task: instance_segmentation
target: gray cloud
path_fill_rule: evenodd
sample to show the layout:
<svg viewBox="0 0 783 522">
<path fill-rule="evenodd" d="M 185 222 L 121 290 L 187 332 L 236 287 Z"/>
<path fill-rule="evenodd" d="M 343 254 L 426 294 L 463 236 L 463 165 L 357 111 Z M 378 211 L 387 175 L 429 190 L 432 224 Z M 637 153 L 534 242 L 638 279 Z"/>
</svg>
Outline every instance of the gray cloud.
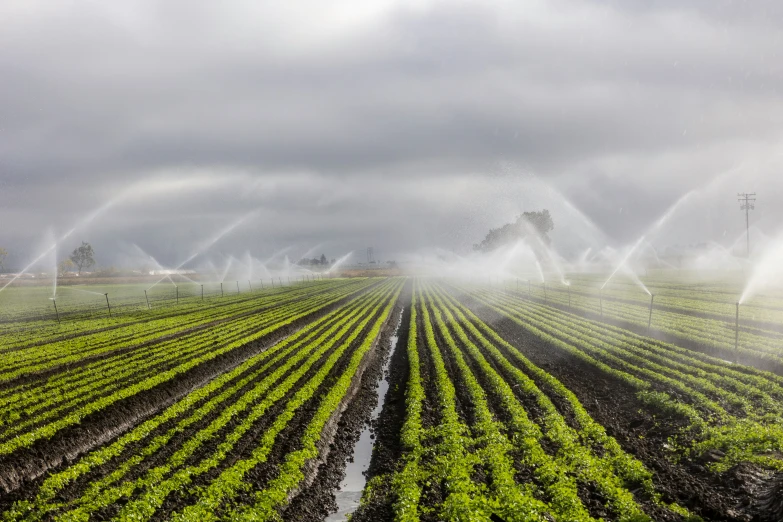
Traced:
<svg viewBox="0 0 783 522">
<path fill-rule="evenodd" d="M 781 9 L 776 2 L 556 2 L 336 2 L 327 10 L 313 1 L 286 4 L 167 2 L 58 3 L 4 2 L 0 9 L 0 185 L 0 243 L 12 245 L 21 259 L 31 254 L 47 229 L 63 232 L 93 207 L 133 186 L 133 194 L 77 235 L 110 245 L 117 241 L 136 242 L 173 264 L 201 238 L 250 210 L 260 208 L 259 219 L 219 245 L 219 249 L 269 251 L 294 242 L 303 249 L 326 240 L 335 254 L 371 244 L 391 254 L 434 244 L 463 251 L 479 239 L 483 229 L 512 219 L 515 213 L 546 205 L 554 209 L 564 251 L 591 227 L 570 211 L 563 195 L 607 233 L 606 242 L 630 242 L 682 194 L 726 173 L 702 204 L 716 222 L 695 228 L 692 235 L 739 234 L 742 222 L 729 212 L 736 191 L 753 190 L 779 196 L 783 69 L 781 59 Z M 759 220 L 771 235 L 781 221 L 780 211 L 770 205 L 759 208 Z"/>
</svg>

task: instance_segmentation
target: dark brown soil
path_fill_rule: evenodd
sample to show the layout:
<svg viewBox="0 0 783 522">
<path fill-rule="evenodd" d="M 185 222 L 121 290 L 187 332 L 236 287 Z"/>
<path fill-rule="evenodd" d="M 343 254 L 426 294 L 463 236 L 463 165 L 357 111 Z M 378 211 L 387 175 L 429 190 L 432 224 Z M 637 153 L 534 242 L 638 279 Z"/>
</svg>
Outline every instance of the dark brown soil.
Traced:
<svg viewBox="0 0 783 522">
<path fill-rule="evenodd" d="M 77 425 L 63 429 L 50 439 L 37 441 L 31 446 L 0 458 L 0 489 L 6 493 L 0 500 L 0 507 L 15 498 L 24 498 L 30 483 L 48 471 L 75 459 L 84 452 L 105 443 L 199 387 L 265 349 L 281 339 L 292 334 L 305 325 L 353 299 L 377 285 L 370 286 L 296 321 L 258 340 L 219 356 L 151 389 L 115 403 L 103 410 L 87 416 Z M 22 487 L 25 488 L 12 496 L 7 494 Z"/>
<path fill-rule="evenodd" d="M 381 412 L 371 428 L 375 438 L 371 459 L 365 475 L 369 483 L 374 477 L 388 477 L 399 469 L 403 452 L 400 437 L 406 414 L 405 392 L 409 374 L 409 361 L 407 353 L 407 346 L 410 330 L 411 306 L 411 282 L 408 282 L 400 298 L 400 303 L 405 304 L 397 334 L 398 338 L 396 348 L 392 354 L 388 372 L 389 385 Z M 357 522 L 394 521 L 392 505 L 393 500 L 387 488 L 381 488 L 372 499 L 359 507 L 352 516 L 352 521 Z"/>
<path fill-rule="evenodd" d="M 346 461 L 352 456 L 354 448 L 364 428 L 370 421 L 370 416 L 378 401 L 377 384 L 382 377 L 384 362 L 390 356 L 391 338 L 397 325 L 404 306 L 407 312 L 410 298 L 409 283 L 407 283 L 389 320 L 386 327 L 381 333 L 380 341 L 361 379 L 359 390 L 342 415 L 338 424 L 337 433 L 329 447 L 328 458 L 317 469 L 315 478 L 311 485 L 305 488 L 294 498 L 284 513 L 285 520 L 306 521 L 320 521 L 338 508 L 335 493 L 344 477 Z M 399 337 L 395 354 L 399 352 L 400 342 Z"/>
<path fill-rule="evenodd" d="M 472 300 L 463 297 L 463 302 L 469 306 L 478 317 L 492 327 L 508 342 L 519 349 L 528 359 L 557 378 L 574 393 L 593 418 L 606 428 L 607 433 L 615 438 L 626 451 L 642 461 L 654 473 L 654 482 L 666 502 L 675 501 L 709 521 L 749 521 L 757 519 L 755 502 L 736 482 L 737 469 L 723 474 L 709 473 L 704 462 L 683 460 L 678 464 L 674 463 L 671 454 L 667 449 L 670 437 L 678 437 L 687 423 L 685 419 L 673 417 L 654 411 L 637 399 L 635 390 L 626 384 L 581 361 L 531 334 L 512 321 Z"/>
<path fill-rule="evenodd" d="M 550 301 L 546 302 L 547 306 L 578 315 L 591 320 L 598 321 L 630 331 L 639 335 L 653 338 L 663 342 L 668 343 L 723 359 L 754 367 L 758 369 L 773 372 L 779 375 L 783 375 L 783 365 L 773 360 L 765 358 L 761 355 L 756 355 L 745 352 L 740 354 L 709 344 L 701 343 L 653 328 L 651 330 L 633 323 L 617 319 L 610 318 L 597 313 L 575 308 L 571 309 L 566 305 Z M 544 299 L 536 297 L 528 297 L 526 293 L 516 292 L 517 297 L 541 304 L 545 303 Z M 765 323 L 761 325 L 770 328 L 781 329 L 780 325 Z M 701 316 L 697 313 L 688 313 L 681 310 L 671 310 L 686 315 Z M 750 328 L 740 325 L 740 335 Z M 733 323 L 727 321 L 726 326 L 733 330 Z M 718 319 L 725 320 L 725 316 Z M 631 302 L 635 305 L 639 302 Z"/>
</svg>

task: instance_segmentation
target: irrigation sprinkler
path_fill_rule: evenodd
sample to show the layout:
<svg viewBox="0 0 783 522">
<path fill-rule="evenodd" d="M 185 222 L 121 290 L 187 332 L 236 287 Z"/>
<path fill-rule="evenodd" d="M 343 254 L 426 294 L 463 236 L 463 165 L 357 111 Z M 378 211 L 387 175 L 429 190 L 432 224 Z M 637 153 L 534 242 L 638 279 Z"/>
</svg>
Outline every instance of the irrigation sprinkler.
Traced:
<svg viewBox="0 0 783 522">
<path fill-rule="evenodd" d="M 220 285 L 221 293 L 221 297 L 225 296 L 224 295 L 223 284 L 221 281 Z"/>
<path fill-rule="evenodd" d="M 239 284 L 237 279 L 236 283 L 237 291 L 238 295 L 240 293 L 240 289 Z"/>
<path fill-rule="evenodd" d="M 59 312 L 58 311 L 56 304 L 56 300 L 57 299 L 53 298 L 52 299 L 54 306 L 55 311 L 58 324 L 60 324 Z"/>
<path fill-rule="evenodd" d="M 274 279 L 270 277 L 271 283 L 272 288 L 274 288 Z"/>
<path fill-rule="evenodd" d="M 109 293 L 104 293 L 104 295 L 106 299 L 109 316 L 112 317 L 112 315 L 109 301 L 108 294 Z"/>
<path fill-rule="evenodd" d="M 263 280 L 262 279 L 258 280 L 260 281 L 262 291 L 264 289 L 263 282 Z"/>
<path fill-rule="evenodd" d="M 203 302 L 204 296 L 204 286 L 203 284 L 199 285 L 201 286 L 201 299 Z"/>
<path fill-rule="evenodd" d="M 176 303 L 178 306 L 178 286 L 175 286 L 176 296 Z"/>
<path fill-rule="evenodd" d="M 148 309 L 149 311 L 151 308 L 148 298 L 147 291 L 146 289 L 145 289 L 144 291 L 146 303 L 147 303 Z"/>
<path fill-rule="evenodd" d="M 655 294 L 651 294 L 651 297 L 649 311 L 648 328 L 648 332 L 650 331 L 651 327 L 651 322 L 653 309 L 654 295 Z"/>
<path fill-rule="evenodd" d="M 288 276 L 288 280 L 289 286 L 291 285 L 291 281 L 290 276 Z"/>
<path fill-rule="evenodd" d="M 283 287 L 282 282 L 280 275 L 278 278 L 280 286 L 282 287 L 282 285 Z"/>
<path fill-rule="evenodd" d="M 251 280 L 248 280 L 249 287 L 249 291 L 252 292 L 252 287 Z"/>
<path fill-rule="evenodd" d="M 548 300 L 546 287 L 546 283 L 544 282 L 543 281 L 543 286 L 545 302 L 545 305 L 548 304 Z"/>
<path fill-rule="evenodd" d="M 569 311 L 571 308 L 571 289 L 570 285 L 571 284 L 567 285 L 568 291 L 568 305 Z"/>
</svg>

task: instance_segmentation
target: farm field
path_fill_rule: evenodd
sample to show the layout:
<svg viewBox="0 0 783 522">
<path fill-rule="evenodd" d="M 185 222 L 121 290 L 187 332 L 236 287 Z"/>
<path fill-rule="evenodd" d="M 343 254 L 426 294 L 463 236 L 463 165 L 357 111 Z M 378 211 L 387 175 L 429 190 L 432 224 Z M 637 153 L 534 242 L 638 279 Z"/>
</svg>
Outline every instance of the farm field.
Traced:
<svg viewBox="0 0 783 522">
<path fill-rule="evenodd" d="M 104 288 L 119 302 L 112 315 L 97 305 L 87 313 L 75 303 L 59 324 L 47 310 L 33 307 L 5 316 L 0 326 L 0 519 L 13 520 L 323 520 L 333 511 L 346 465 L 363 430 L 371 430 L 373 443 L 360 505 L 350 520 L 506 520 L 609 521 L 781 520 L 783 512 L 783 375 L 762 369 L 776 355 L 776 296 L 762 296 L 749 303 L 761 319 L 743 324 L 739 354 L 755 364 L 738 364 L 710 354 L 709 346 L 733 351 L 726 335 L 706 336 L 734 318 L 721 311 L 732 291 L 718 287 L 691 287 L 662 279 L 649 285 L 661 298 L 661 310 L 654 310 L 658 331 L 675 332 L 665 313 L 689 317 L 693 344 L 645 336 L 647 304 L 621 283 L 603 290 L 603 318 L 592 309 L 592 278 L 574 278 L 571 292 L 541 288 L 450 279 L 414 277 L 329 279 L 199 297 L 198 291 L 145 304 L 138 284 Z M 375 386 L 384 378 L 389 390 L 380 398 Z M 371 420 L 370 412 L 378 400 L 379 416 Z M 5 299 L 22 299 L 21 287 Z"/>
<path fill-rule="evenodd" d="M 755 296 L 740 306 L 739 325 L 739 336 L 736 336 L 736 303 L 743 290 L 740 282 L 722 281 L 697 284 L 676 280 L 671 275 L 645 278 L 643 282 L 654 296 L 652 316 L 649 312 L 651 296 L 633 282 L 612 281 L 601 289 L 605 277 L 576 275 L 570 278 L 568 287 L 556 281 L 546 284 L 524 281 L 506 281 L 499 285 L 521 298 L 535 299 L 539 303 L 553 305 L 570 312 L 612 323 L 618 326 L 713 354 L 723 358 L 769 369 L 783 369 L 783 295 L 772 292 Z"/>
</svg>

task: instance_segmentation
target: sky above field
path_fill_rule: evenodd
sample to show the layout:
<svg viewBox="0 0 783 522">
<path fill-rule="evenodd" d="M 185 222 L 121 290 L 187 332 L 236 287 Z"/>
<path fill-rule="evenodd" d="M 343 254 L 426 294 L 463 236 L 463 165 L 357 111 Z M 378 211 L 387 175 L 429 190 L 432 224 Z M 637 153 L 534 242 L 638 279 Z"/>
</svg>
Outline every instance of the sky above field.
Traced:
<svg viewBox="0 0 783 522">
<path fill-rule="evenodd" d="M 661 229 L 662 242 L 714 241 L 730 246 L 745 228 L 736 193 L 759 193 L 752 221 L 759 235 L 776 236 L 783 221 L 783 4 L 779 2 L 675 1 L 411 1 L 319 2 L 65 1 L 5 0 L 0 3 L 0 243 L 19 267 L 50 241 L 77 227 L 60 248 L 68 252 L 82 240 L 90 240 L 103 264 L 118 262 L 116 254 L 135 244 L 172 266 L 241 217 L 253 213 L 212 247 L 214 253 L 266 255 L 289 246 L 294 256 L 316 247 L 331 257 L 372 245 L 381 260 L 431 246 L 465 252 L 490 228 L 510 221 L 522 211 L 550 208 L 556 224 L 555 245 L 564 252 L 576 251 L 576 243 L 623 245 L 632 242 L 685 194 L 694 190 Z M 89 224 L 84 220 L 106 204 Z"/>
</svg>

